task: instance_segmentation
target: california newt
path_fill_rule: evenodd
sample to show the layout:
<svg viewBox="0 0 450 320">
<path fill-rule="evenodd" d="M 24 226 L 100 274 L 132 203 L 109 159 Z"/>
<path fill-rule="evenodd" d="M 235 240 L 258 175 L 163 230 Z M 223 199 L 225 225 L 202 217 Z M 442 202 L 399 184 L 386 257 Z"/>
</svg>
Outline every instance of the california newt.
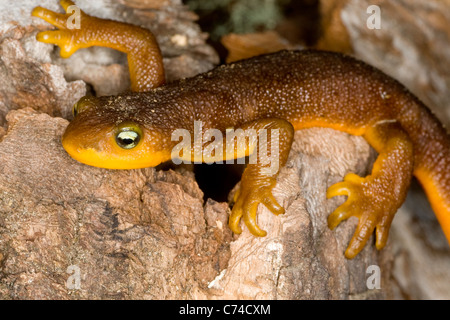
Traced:
<svg viewBox="0 0 450 320">
<path fill-rule="evenodd" d="M 359 253 L 375 229 L 377 249 L 385 247 L 391 223 L 397 210 L 404 201 L 413 173 L 423 186 L 446 236 L 450 242 L 450 138 L 444 127 L 426 107 L 400 83 L 373 67 L 343 54 L 312 50 L 286 51 L 256 57 L 218 67 L 207 73 L 165 84 L 161 55 L 153 35 L 148 31 L 133 25 L 95 18 L 81 12 L 81 30 L 68 29 L 65 24 L 69 14 L 58 14 L 38 6 L 32 14 L 54 24 L 60 30 L 39 32 L 37 40 L 61 46 L 61 56 L 67 57 L 80 48 L 96 45 L 111 47 L 127 53 L 133 91 L 115 96 L 82 98 L 74 107 L 75 116 L 62 137 L 62 144 L 71 157 L 88 165 L 113 169 L 129 169 L 155 166 L 174 157 L 172 151 L 178 142 L 172 140 L 173 131 L 181 128 L 194 135 L 194 122 L 202 124 L 202 130 L 217 129 L 224 133 L 230 129 L 254 130 L 259 134 L 264 131 L 278 133 L 279 164 L 284 166 L 289 153 L 295 130 L 313 127 L 327 127 L 364 137 L 379 154 L 370 175 L 364 178 L 349 172 L 341 182 L 330 187 L 327 192 L 327 198 L 346 194 L 347 200 L 328 217 L 328 226 L 333 229 L 342 221 L 352 216 L 359 217 L 359 223 L 345 253 L 347 258 L 353 258 Z M 231 231 L 241 233 L 241 219 L 255 236 L 265 236 L 265 232 L 258 227 L 256 219 L 258 205 L 263 204 L 275 214 L 285 213 L 272 194 L 278 172 L 262 173 L 269 166 L 258 157 L 244 171 L 229 221 Z M 248 139 L 246 145 L 234 146 L 231 153 L 216 153 L 208 159 L 225 160 L 253 154 L 259 139 Z M 205 161 L 207 157 L 185 152 L 174 156 L 190 160 Z M 64 9 L 73 4 L 69 1 L 60 1 Z"/>
</svg>

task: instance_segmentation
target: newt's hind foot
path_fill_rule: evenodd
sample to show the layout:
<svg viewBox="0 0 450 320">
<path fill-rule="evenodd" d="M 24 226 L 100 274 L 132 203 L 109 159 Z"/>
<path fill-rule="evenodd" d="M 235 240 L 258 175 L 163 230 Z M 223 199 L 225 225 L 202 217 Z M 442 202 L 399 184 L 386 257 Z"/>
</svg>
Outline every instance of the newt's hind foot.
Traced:
<svg viewBox="0 0 450 320">
<path fill-rule="evenodd" d="M 345 253 L 345 256 L 349 259 L 354 258 L 363 248 L 376 227 L 376 246 L 378 250 L 382 249 L 386 244 L 391 223 L 397 210 L 397 205 L 390 206 L 393 202 L 383 190 L 383 186 L 377 181 L 370 176 L 365 178 L 360 177 L 351 173 L 345 176 L 344 181 L 332 185 L 327 191 L 327 198 L 345 194 L 348 198 L 345 203 L 338 207 L 328 218 L 328 225 L 330 229 L 333 229 L 343 221 L 353 216 L 358 217 L 359 221 L 358 225 Z"/>
<path fill-rule="evenodd" d="M 90 32 L 89 29 L 92 29 L 91 31 L 95 31 L 95 25 L 98 24 L 101 19 L 89 16 L 79 9 L 73 12 L 70 7 L 75 5 L 71 0 L 63 0 L 59 2 L 66 12 L 67 13 L 58 13 L 41 7 L 37 7 L 32 11 L 31 15 L 40 18 L 60 29 L 56 30 L 39 32 L 36 37 L 37 40 L 46 43 L 58 45 L 61 49 L 60 53 L 61 57 L 66 58 L 70 57 L 73 53 L 79 49 L 88 47 L 93 45 L 94 36 L 95 32 Z M 74 25 L 73 24 L 77 17 L 73 16 L 79 12 L 79 16 L 80 26 Z M 82 24 L 83 28 L 79 28 Z"/>
<path fill-rule="evenodd" d="M 331 229 L 335 228 L 340 222 L 352 216 L 359 217 L 359 223 L 346 251 L 345 256 L 350 259 L 356 256 L 363 248 L 376 228 L 376 246 L 380 251 L 386 244 L 391 223 L 397 210 L 404 202 L 411 179 L 414 159 L 412 142 L 399 124 L 390 122 L 383 122 L 369 128 L 364 135 L 366 139 L 379 154 L 373 166 L 372 174 L 364 178 L 351 173 L 344 177 L 344 181 L 331 186 L 326 193 L 328 198 L 340 195 L 348 195 L 347 201 L 333 212 L 328 218 L 328 224 Z"/>
</svg>

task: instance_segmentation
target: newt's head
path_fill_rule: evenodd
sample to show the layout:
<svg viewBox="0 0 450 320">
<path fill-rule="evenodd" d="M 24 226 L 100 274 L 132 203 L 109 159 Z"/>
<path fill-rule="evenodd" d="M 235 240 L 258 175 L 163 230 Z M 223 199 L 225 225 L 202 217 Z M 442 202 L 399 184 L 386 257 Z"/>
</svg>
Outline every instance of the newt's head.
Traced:
<svg viewBox="0 0 450 320">
<path fill-rule="evenodd" d="M 149 122 L 149 116 L 143 113 L 155 112 L 155 110 L 143 110 L 137 107 L 138 99 L 132 96 L 128 97 L 83 97 L 74 105 L 74 119 L 68 126 L 62 138 L 63 146 L 70 156 L 78 161 L 91 166 L 113 169 L 132 169 L 155 166 L 170 159 L 170 136 L 161 128 L 156 127 Z"/>
</svg>

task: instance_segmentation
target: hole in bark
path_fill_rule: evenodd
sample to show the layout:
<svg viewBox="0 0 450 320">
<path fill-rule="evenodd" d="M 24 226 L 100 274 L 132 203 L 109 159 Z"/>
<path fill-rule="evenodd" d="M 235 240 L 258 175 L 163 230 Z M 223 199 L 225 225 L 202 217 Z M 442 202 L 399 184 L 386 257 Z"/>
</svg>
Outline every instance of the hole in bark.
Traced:
<svg viewBox="0 0 450 320">
<path fill-rule="evenodd" d="M 205 202 L 209 198 L 222 202 L 226 202 L 230 191 L 240 181 L 242 173 L 246 165 L 236 164 L 200 164 L 194 166 L 194 171 L 197 182 L 204 193 Z"/>
</svg>

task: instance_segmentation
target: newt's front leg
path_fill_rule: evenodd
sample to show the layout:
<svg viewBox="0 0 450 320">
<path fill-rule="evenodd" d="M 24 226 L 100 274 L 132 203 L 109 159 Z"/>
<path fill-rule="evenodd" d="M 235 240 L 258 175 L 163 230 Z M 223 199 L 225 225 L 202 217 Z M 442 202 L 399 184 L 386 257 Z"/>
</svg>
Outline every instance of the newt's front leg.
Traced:
<svg viewBox="0 0 450 320">
<path fill-rule="evenodd" d="M 260 236 L 265 236 L 266 232 L 260 229 L 256 222 L 257 208 L 260 203 L 264 205 L 276 215 L 284 213 L 284 208 L 278 204 L 271 191 L 275 186 L 277 176 L 281 167 L 286 163 L 292 143 L 294 134 L 294 130 L 292 125 L 288 121 L 280 119 L 260 119 L 241 128 L 245 130 L 256 130 L 258 138 L 252 141 L 255 145 L 249 147 L 254 150 L 250 158 L 249 163 L 242 176 L 240 188 L 235 197 L 235 201 L 229 221 L 229 225 L 232 231 L 237 234 L 241 233 L 240 220 L 242 219 L 249 230 L 253 235 Z"/>
<path fill-rule="evenodd" d="M 379 155 L 373 167 L 371 175 L 363 178 L 351 173 L 345 176 L 344 181 L 331 186 L 326 193 L 328 198 L 340 195 L 348 196 L 347 201 L 333 212 L 328 218 L 328 226 L 333 229 L 342 221 L 352 216 L 359 217 L 359 223 L 345 253 L 348 259 L 354 258 L 363 248 L 376 228 L 376 246 L 378 250 L 382 249 L 386 244 L 391 223 L 397 210 L 405 200 L 408 188 L 411 180 L 413 168 L 413 146 L 408 136 L 397 123 L 381 123 L 368 129 L 364 137 L 375 149 Z"/>
<path fill-rule="evenodd" d="M 64 58 L 68 58 L 79 49 L 94 46 L 98 46 L 109 47 L 126 53 L 130 72 L 131 84 L 131 90 L 138 92 L 147 91 L 155 87 L 162 85 L 165 81 L 165 77 L 161 53 L 158 45 L 153 35 L 150 31 L 135 25 L 110 20 L 102 19 L 90 16 L 80 10 L 80 28 L 69 28 L 69 19 L 73 19 L 72 14 L 68 14 L 69 7 L 75 5 L 71 0 L 61 0 L 61 5 L 67 13 L 63 14 L 51 11 L 41 7 L 37 7 L 32 11 L 32 15 L 40 18 L 56 26 L 59 30 L 39 32 L 36 40 L 57 45 L 61 48 L 60 55 Z"/>
</svg>

